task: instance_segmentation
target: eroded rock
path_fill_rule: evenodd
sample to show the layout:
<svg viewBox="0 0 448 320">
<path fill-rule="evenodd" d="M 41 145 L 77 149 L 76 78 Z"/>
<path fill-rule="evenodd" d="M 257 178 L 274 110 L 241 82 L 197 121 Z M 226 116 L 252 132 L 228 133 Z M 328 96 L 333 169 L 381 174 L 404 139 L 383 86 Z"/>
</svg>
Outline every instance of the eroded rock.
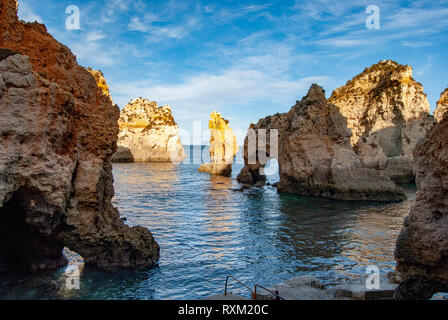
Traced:
<svg viewBox="0 0 448 320">
<path fill-rule="evenodd" d="M 159 247 L 148 230 L 141 227 L 130 227 L 123 224 L 117 210 L 112 206 L 111 199 L 114 194 L 111 158 L 116 149 L 119 111 L 97 85 L 93 76 L 84 68 L 78 65 L 75 57 L 70 50 L 52 38 L 41 24 L 20 22 L 17 18 L 17 2 L 12 0 L 0 0 L 0 47 L 8 50 L 1 50 L 0 74 L 0 220 L 0 272 L 23 271 L 35 271 L 56 269 L 67 263 L 62 252 L 64 245 L 80 254 L 88 264 L 107 269 L 119 267 L 145 267 L 154 264 L 159 256 Z"/>
<path fill-rule="evenodd" d="M 186 156 L 179 135 L 179 130 L 177 125 L 174 120 L 170 106 L 159 106 L 156 102 L 141 98 L 133 99 L 127 106 L 122 109 L 119 121 L 120 131 L 118 139 L 118 148 L 117 152 L 112 159 L 115 162 L 147 162 L 151 161 L 170 162 L 179 162 L 185 159 Z"/>
<path fill-rule="evenodd" d="M 352 130 L 351 144 L 365 166 L 374 169 L 382 170 L 396 182 L 414 182 L 413 164 L 413 151 L 419 139 L 423 138 L 434 122 L 433 118 L 430 114 L 430 107 L 422 85 L 412 78 L 412 67 L 399 64 L 390 60 L 385 60 L 368 68 L 341 87 L 335 90 L 328 101 L 337 106 L 342 114 L 347 118 L 347 125 Z"/>
<path fill-rule="evenodd" d="M 238 182 L 253 184 L 264 184 L 266 177 L 261 170 L 269 159 L 276 156 L 271 143 L 271 135 L 277 133 L 271 129 L 278 130 L 278 159 L 280 171 L 280 180 L 278 186 L 278 191 L 306 195 L 325 197 L 344 200 L 364 200 L 393 201 L 402 200 L 406 198 L 402 190 L 397 187 L 389 178 L 380 174 L 377 170 L 365 168 L 359 157 L 352 149 L 350 143 L 351 133 L 347 126 L 347 121 L 337 107 L 327 102 L 323 88 L 316 85 L 312 85 L 307 95 L 287 113 L 279 114 L 262 119 L 255 125 L 250 126 L 249 134 L 245 141 L 244 150 L 245 166 L 238 177 Z M 256 145 L 250 142 L 249 136 L 252 130 L 256 137 L 260 134 L 266 134 L 266 146 L 255 138 Z"/>
<path fill-rule="evenodd" d="M 435 118 L 437 121 L 438 122 L 442 121 L 443 117 L 446 112 L 448 112 L 448 88 L 442 92 L 439 100 L 438 100 L 436 109 L 434 113 Z"/>
<path fill-rule="evenodd" d="M 210 115 L 209 128 L 211 133 L 210 146 L 209 150 L 211 163 L 209 164 L 202 164 L 199 169 L 200 172 L 206 172 L 215 175 L 230 176 L 232 171 L 232 166 L 235 156 L 239 150 L 236 137 L 233 132 L 233 131 L 229 126 L 229 121 L 225 119 L 218 113 L 215 111 Z"/>
<path fill-rule="evenodd" d="M 396 270 L 399 274 L 401 281 L 396 293 L 396 298 L 407 299 L 427 299 L 437 292 L 448 292 L 448 162 L 448 112 L 445 112 L 439 123 L 427 134 L 425 139 L 418 144 L 414 153 L 417 169 L 417 175 L 416 179 L 418 188 L 415 205 L 411 209 L 409 216 L 405 218 L 404 226 L 398 238 L 395 251 L 395 256 L 397 263 Z"/>
</svg>

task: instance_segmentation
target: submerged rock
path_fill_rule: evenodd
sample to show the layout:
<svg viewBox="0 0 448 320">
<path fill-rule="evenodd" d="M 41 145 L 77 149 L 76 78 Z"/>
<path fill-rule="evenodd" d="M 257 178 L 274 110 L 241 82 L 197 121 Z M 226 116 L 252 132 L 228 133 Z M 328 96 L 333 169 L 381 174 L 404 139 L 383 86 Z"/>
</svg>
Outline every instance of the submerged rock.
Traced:
<svg viewBox="0 0 448 320">
<path fill-rule="evenodd" d="M 271 135 L 276 134 L 272 129 L 278 130 L 278 160 L 280 171 L 280 180 L 278 186 L 278 191 L 283 192 L 317 196 L 345 200 L 362 200 L 393 201 L 402 200 L 406 198 L 402 190 L 397 187 L 389 178 L 380 174 L 377 170 L 364 168 L 359 157 L 352 149 L 350 143 L 351 132 L 347 127 L 347 121 L 337 107 L 327 102 L 323 89 L 314 83 L 310 89 L 307 95 L 287 113 L 279 114 L 262 119 L 255 125 L 251 124 L 249 132 L 253 131 L 255 136 L 266 134 L 266 145 L 258 143 L 250 146 L 249 134 L 245 141 L 244 150 L 245 165 L 238 177 L 238 182 L 253 184 L 264 184 L 266 177 L 260 169 L 264 167 L 269 159 L 276 156 L 273 151 L 276 146 L 271 145 Z"/>
<path fill-rule="evenodd" d="M 211 132 L 210 146 L 209 150 L 211 162 L 210 164 L 202 164 L 199 169 L 200 172 L 206 172 L 215 175 L 230 176 L 232 171 L 232 165 L 236 154 L 238 153 L 239 149 L 236 138 L 232 130 L 229 126 L 229 121 L 225 119 L 218 113 L 215 111 L 210 115 L 209 128 Z"/>
<path fill-rule="evenodd" d="M 156 102 L 141 98 L 131 100 L 131 102 L 121 110 L 119 122 L 120 132 L 118 138 L 118 149 L 112 159 L 115 162 L 148 162 L 152 161 L 169 162 L 179 162 L 185 159 L 186 157 L 179 135 L 179 130 L 177 125 L 174 120 L 170 106 L 159 106 Z"/>
<path fill-rule="evenodd" d="M 416 178 L 418 189 L 416 201 L 404 223 L 404 227 L 397 240 L 395 255 L 397 263 L 396 270 L 401 280 L 396 293 L 396 298 L 407 299 L 428 299 L 436 292 L 448 292 L 448 187 L 448 112 L 445 112 L 439 123 L 427 134 L 425 139 L 418 144 L 414 153 L 418 173 Z"/>
<path fill-rule="evenodd" d="M 98 87 L 94 78 L 86 69 L 78 65 L 75 57 L 68 48 L 57 42 L 41 24 L 19 22 L 17 16 L 17 0 L 0 0 L 0 49 L 0 79 L 0 220 L 0 272 L 51 270 L 67 264 L 62 252 L 65 246 L 80 254 L 87 263 L 102 268 L 149 266 L 155 263 L 159 256 L 159 247 L 148 230 L 138 226 L 132 228 L 123 224 L 117 210 L 112 206 L 111 199 L 114 195 L 111 158 L 116 149 L 119 111 Z"/>
<path fill-rule="evenodd" d="M 413 151 L 418 140 L 424 137 L 427 131 L 432 127 L 434 120 L 430 113 L 430 107 L 422 85 L 412 78 L 412 67 L 399 64 L 390 60 L 385 60 L 368 68 L 341 87 L 335 90 L 328 101 L 337 106 L 342 114 L 347 118 L 347 125 L 352 130 L 351 144 L 365 166 L 371 168 L 381 170 L 397 182 L 414 182 L 414 176 L 412 163 L 413 157 Z"/>
<path fill-rule="evenodd" d="M 435 111 L 434 114 L 435 118 L 438 122 L 442 121 L 443 117 L 446 112 L 448 112 L 448 88 L 441 93 L 441 95 L 439 101 L 437 102 L 437 106 Z"/>
</svg>

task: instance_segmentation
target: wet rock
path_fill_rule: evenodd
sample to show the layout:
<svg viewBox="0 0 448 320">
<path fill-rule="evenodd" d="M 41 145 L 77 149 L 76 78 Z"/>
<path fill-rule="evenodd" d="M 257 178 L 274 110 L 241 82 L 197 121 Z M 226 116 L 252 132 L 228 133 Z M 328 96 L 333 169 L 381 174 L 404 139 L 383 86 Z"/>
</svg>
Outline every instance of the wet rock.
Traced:
<svg viewBox="0 0 448 320">
<path fill-rule="evenodd" d="M 352 130 L 351 144 L 365 166 L 374 169 L 381 170 L 397 182 L 414 182 L 413 164 L 413 151 L 418 141 L 423 138 L 434 122 L 423 86 L 412 78 L 412 67 L 399 64 L 390 60 L 385 60 L 368 68 L 341 87 L 335 90 L 328 101 L 338 107 L 343 116 L 347 117 L 347 125 Z M 397 167 L 397 158 L 401 160 Z"/>
<path fill-rule="evenodd" d="M 8 49 L 0 63 L 0 83 L 7 84 L 0 89 L 0 218 L 0 272 L 56 270 L 67 263 L 62 253 L 64 245 L 82 255 L 86 263 L 106 269 L 121 267 L 147 267 L 153 265 L 159 257 L 159 247 L 148 230 L 141 227 L 130 227 L 123 224 L 117 210 L 112 206 L 111 199 L 114 195 L 111 158 L 116 149 L 119 111 L 98 87 L 94 78 L 86 69 L 78 65 L 75 57 L 68 48 L 59 43 L 48 33 L 42 24 L 17 21 L 17 2 L 12 0 L 0 0 L 0 47 Z"/>
<path fill-rule="evenodd" d="M 118 138 L 118 149 L 111 161 L 118 162 L 147 162 L 151 161 L 170 162 L 179 162 L 185 159 L 186 157 L 179 135 L 179 129 L 174 120 L 170 106 L 159 106 L 156 102 L 141 98 L 131 100 L 131 102 L 121 110 L 119 122 L 120 130 Z"/>
<path fill-rule="evenodd" d="M 251 124 L 250 128 L 257 136 L 261 133 L 266 135 L 266 145 L 257 144 L 256 146 L 250 145 L 249 136 L 245 139 L 244 152 L 245 166 L 237 178 L 240 183 L 263 185 L 267 179 L 262 170 L 267 161 L 272 158 L 271 134 L 276 134 L 272 129 L 278 130 L 278 159 L 280 171 L 280 180 L 278 186 L 278 191 L 303 195 L 309 195 L 344 200 L 359 200 L 398 201 L 406 198 L 402 190 L 397 187 L 388 177 L 382 175 L 376 170 L 364 167 L 359 157 L 352 149 L 350 142 L 351 133 L 347 126 L 347 120 L 340 112 L 338 108 L 327 102 L 323 89 L 316 85 L 312 85 L 307 95 L 287 113 L 274 115 L 260 120 L 256 125 Z M 255 163 L 250 163 L 250 159 L 256 159 Z"/>
<path fill-rule="evenodd" d="M 229 126 L 229 121 L 223 118 L 220 114 L 215 111 L 211 114 L 209 122 L 209 128 L 211 132 L 210 147 L 209 149 L 211 164 L 203 164 L 199 167 L 199 171 L 209 173 L 213 175 L 230 176 L 232 171 L 232 165 L 236 154 L 238 153 L 239 149 L 235 135 L 234 136 L 233 131 Z"/>
</svg>

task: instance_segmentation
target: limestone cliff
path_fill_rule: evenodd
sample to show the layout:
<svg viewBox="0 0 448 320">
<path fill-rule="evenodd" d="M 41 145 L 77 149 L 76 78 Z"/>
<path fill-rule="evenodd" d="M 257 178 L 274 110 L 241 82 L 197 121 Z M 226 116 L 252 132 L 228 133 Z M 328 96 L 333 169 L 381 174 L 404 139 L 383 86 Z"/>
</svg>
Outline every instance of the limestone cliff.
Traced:
<svg viewBox="0 0 448 320">
<path fill-rule="evenodd" d="M 210 145 L 209 149 L 211 164 L 202 164 L 198 170 L 202 172 L 207 172 L 215 175 L 230 176 L 231 174 L 233 161 L 235 156 L 239 150 L 236 137 L 233 132 L 233 131 L 229 126 L 229 121 L 223 118 L 218 112 L 214 111 L 210 116 L 209 127 L 211 134 Z"/>
<path fill-rule="evenodd" d="M 316 85 L 312 85 L 307 95 L 287 113 L 279 114 L 262 119 L 255 125 L 250 126 L 249 133 L 245 140 L 244 153 L 245 166 L 238 177 L 238 181 L 242 183 L 264 183 L 266 178 L 260 169 L 264 167 L 266 161 L 275 156 L 272 143 L 271 135 L 276 133 L 272 129 L 278 130 L 278 159 L 280 171 L 280 181 L 277 190 L 284 192 L 346 200 L 364 200 L 393 201 L 405 199 L 403 192 L 387 177 L 380 175 L 377 170 L 364 168 L 359 158 L 352 149 L 350 143 L 351 133 L 347 126 L 347 121 L 337 107 L 327 102 L 323 89 Z M 249 139 L 251 130 L 257 136 L 266 134 L 266 145 L 261 144 L 255 139 L 256 146 L 252 145 Z"/>
<path fill-rule="evenodd" d="M 107 269 L 122 267 L 151 266 L 159 258 L 159 247 L 148 230 L 141 227 L 129 227 L 123 223 L 117 210 L 112 206 L 111 199 L 114 194 L 111 158 L 116 149 L 119 111 L 98 87 L 93 76 L 84 68 L 78 65 L 75 57 L 68 48 L 57 42 L 41 24 L 19 22 L 17 16 L 17 2 L 13 0 L 0 0 L 0 49 L 0 100 L 0 220 L 0 272 L 51 270 L 66 264 L 62 251 L 64 245 L 84 257 L 86 263 Z"/>
<path fill-rule="evenodd" d="M 120 132 L 118 138 L 118 151 L 113 157 L 113 162 L 144 162 L 153 161 L 170 162 L 168 161 L 179 162 L 184 160 L 186 156 L 179 135 L 179 130 L 177 125 L 174 120 L 170 106 L 160 106 L 155 102 L 145 99 L 139 98 L 133 100 L 126 106 L 122 109 L 119 121 Z"/>
<path fill-rule="evenodd" d="M 93 78 L 94 77 L 98 87 L 101 89 L 102 93 L 110 99 L 112 100 L 109 89 L 109 87 L 107 84 L 103 74 L 100 70 L 94 70 L 90 67 L 86 69 L 92 74 Z"/>
<path fill-rule="evenodd" d="M 448 88 L 442 92 L 439 100 L 437 103 L 437 105 L 436 109 L 434 113 L 435 118 L 438 122 L 442 121 L 443 117 L 443 116 L 448 110 Z"/>
<path fill-rule="evenodd" d="M 404 223 L 404 227 L 398 238 L 395 253 L 397 264 L 396 268 L 402 280 L 396 292 L 396 297 L 403 299 L 428 299 L 436 292 L 447 292 L 448 288 L 448 112 L 445 112 L 439 123 L 427 134 L 425 139 L 418 144 L 414 153 L 417 167 L 416 178 L 418 189 L 416 201 Z"/>
<path fill-rule="evenodd" d="M 413 157 L 412 153 L 418 140 L 423 138 L 434 122 L 433 117 L 429 114 L 430 108 L 426 95 L 423 91 L 423 86 L 412 78 L 412 67 L 399 64 L 393 61 L 385 60 L 368 68 L 341 87 L 335 90 L 328 101 L 337 106 L 347 119 L 347 123 L 352 132 L 351 144 L 365 166 L 381 170 L 397 182 L 412 182 L 414 178 L 412 163 Z"/>
</svg>

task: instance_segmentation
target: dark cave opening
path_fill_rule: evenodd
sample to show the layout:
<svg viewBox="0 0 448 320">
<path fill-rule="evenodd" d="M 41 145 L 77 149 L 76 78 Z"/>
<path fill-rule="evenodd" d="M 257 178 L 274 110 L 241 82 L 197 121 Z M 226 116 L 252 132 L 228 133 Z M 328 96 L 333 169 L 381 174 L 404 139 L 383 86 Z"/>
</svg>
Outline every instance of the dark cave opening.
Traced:
<svg viewBox="0 0 448 320">
<path fill-rule="evenodd" d="M 48 210 L 43 201 L 43 197 L 38 193 L 28 188 L 20 188 L 0 209 L 0 273 L 25 273 L 52 270 L 56 270 L 65 265 L 67 261 L 63 254 L 63 245 L 55 236 L 51 224 L 48 220 Z"/>
</svg>

